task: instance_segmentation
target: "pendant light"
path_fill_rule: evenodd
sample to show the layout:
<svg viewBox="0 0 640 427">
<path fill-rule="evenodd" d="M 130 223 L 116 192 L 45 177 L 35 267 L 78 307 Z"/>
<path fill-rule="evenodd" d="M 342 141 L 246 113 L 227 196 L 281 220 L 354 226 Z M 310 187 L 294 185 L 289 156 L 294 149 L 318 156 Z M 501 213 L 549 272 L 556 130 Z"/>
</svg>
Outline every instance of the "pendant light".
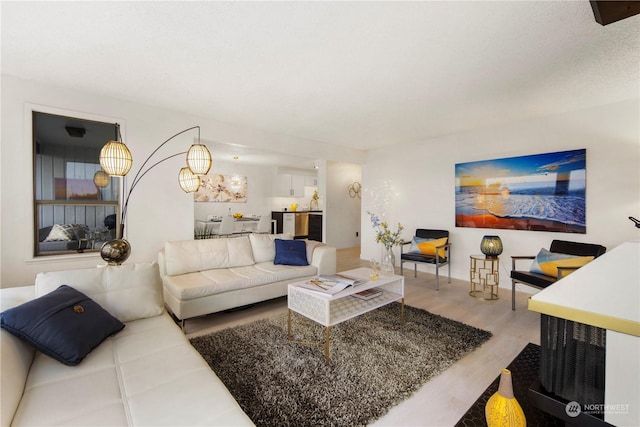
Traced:
<svg viewBox="0 0 640 427">
<path fill-rule="evenodd" d="M 116 140 L 108 141 L 101 149 L 99 157 L 101 167 L 105 172 L 111 176 L 125 176 L 131 169 L 133 161 L 131 153 L 126 145 L 120 141 L 120 129 L 119 124 L 116 123 Z"/>
</svg>

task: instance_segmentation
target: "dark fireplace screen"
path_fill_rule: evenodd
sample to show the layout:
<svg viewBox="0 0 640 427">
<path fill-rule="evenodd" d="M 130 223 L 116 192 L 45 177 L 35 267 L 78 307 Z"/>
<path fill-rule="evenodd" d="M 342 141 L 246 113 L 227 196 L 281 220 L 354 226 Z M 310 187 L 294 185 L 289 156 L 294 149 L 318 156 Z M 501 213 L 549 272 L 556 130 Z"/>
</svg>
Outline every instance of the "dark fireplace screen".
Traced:
<svg viewBox="0 0 640 427">
<path fill-rule="evenodd" d="M 542 386 L 549 392 L 569 401 L 576 401 L 582 405 L 597 404 L 604 404 L 606 330 L 604 329 L 546 315 L 541 315 L 541 336 L 540 379 Z"/>
</svg>

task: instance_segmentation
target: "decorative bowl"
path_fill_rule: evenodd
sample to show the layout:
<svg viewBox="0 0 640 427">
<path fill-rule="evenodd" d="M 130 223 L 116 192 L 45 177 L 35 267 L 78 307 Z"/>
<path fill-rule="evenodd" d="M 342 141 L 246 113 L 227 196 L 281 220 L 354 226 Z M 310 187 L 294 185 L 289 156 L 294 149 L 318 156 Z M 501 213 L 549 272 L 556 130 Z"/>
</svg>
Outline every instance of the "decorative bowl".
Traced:
<svg viewBox="0 0 640 427">
<path fill-rule="evenodd" d="M 242 218 L 243 216 L 243 214 L 241 213 L 234 213 L 233 216 L 236 219 Z"/>
</svg>

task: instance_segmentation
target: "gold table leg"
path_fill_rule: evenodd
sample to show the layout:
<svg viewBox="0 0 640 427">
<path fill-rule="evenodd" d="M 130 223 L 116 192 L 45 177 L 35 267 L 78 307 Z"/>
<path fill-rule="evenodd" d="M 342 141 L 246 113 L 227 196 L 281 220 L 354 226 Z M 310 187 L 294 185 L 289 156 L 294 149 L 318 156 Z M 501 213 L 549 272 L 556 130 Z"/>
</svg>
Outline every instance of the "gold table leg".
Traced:
<svg viewBox="0 0 640 427">
<path fill-rule="evenodd" d="M 325 327 L 325 341 L 323 342 L 316 341 L 296 340 L 292 339 L 291 326 L 291 311 L 289 308 L 288 312 L 287 325 L 287 337 L 288 341 L 297 344 L 322 347 L 324 349 L 325 365 L 330 365 L 330 327 Z"/>
<path fill-rule="evenodd" d="M 404 332 L 405 320 L 405 311 L 404 298 L 403 296 L 401 303 L 401 315 L 402 329 Z"/>
<path fill-rule="evenodd" d="M 329 348 L 330 342 L 330 327 L 326 326 L 326 333 L 324 346 L 325 360 L 325 365 L 329 365 L 330 363 L 330 356 L 329 352 L 330 352 Z"/>
</svg>

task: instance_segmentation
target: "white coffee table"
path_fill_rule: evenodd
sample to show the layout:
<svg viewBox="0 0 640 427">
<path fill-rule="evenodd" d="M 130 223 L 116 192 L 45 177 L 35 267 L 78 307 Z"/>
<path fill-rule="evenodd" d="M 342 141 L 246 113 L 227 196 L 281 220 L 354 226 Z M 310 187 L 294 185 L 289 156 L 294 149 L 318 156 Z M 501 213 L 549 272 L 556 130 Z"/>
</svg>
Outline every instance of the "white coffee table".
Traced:
<svg viewBox="0 0 640 427">
<path fill-rule="evenodd" d="M 292 283 L 288 287 L 288 338 L 291 342 L 308 345 L 318 345 L 324 347 L 325 365 L 330 363 L 329 347 L 330 343 L 330 327 L 396 301 L 401 301 L 402 305 L 401 312 L 401 321 L 404 326 L 404 277 L 396 275 L 390 276 L 380 276 L 377 281 L 369 281 L 370 269 L 366 268 L 359 268 L 339 273 L 347 276 L 367 280 L 366 282 L 355 287 L 350 287 L 334 295 L 329 295 L 303 288 L 298 286 L 301 282 Z M 292 339 L 291 315 L 292 311 L 318 323 L 325 327 L 325 342 L 300 341 Z M 371 288 L 376 288 L 382 291 L 381 295 L 368 300 L 361 300 L 351 295 Z"/>
</svg>

